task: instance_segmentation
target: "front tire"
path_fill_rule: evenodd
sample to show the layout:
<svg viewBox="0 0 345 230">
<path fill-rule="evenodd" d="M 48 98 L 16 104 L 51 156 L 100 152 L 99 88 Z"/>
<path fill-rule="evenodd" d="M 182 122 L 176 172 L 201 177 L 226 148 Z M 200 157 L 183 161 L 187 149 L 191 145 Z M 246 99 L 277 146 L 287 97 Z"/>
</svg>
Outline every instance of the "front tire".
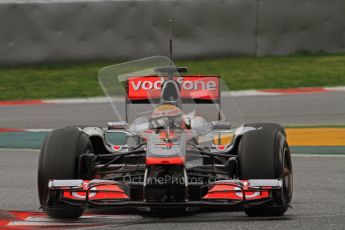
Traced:
<svg viewBox="0 0 345 230">
<path fill-rule="evenodd" d="M 250 126 L 258 129 L 244 134 L 239 145 L 240 169 L 240 179 L 283 179 L 283 186 L 281 190 L 272 192 L 273 203 L 257 206 L 251 206 L 245 207 L 245 213 L 249 216 L 280 216 L 284 214 L 290 205 L 293 187 L 292 186 L 292 168 L 290 152 L 286 139 L 286 136 L 284 128 L 278 124 L 262 123 L 258 123 L 254 124 L 248 124 L 245 126 Z"/>
<path fill-rule="evenodd" d="M 85 208 L 83 207 L 73 207 L 61 204 L 57 206 L 52 206 L 47 203 L 49 198 L 48 189 L 48 185 L 49 179 L 79 179 L 78 168 L 79 156 L 84 153 L 93 152 L 92 145 L 88 136 L 76 127 L 71 126 L 61 129 L 55 129 L 48 134 L 42 146 L 39 159 L 38 168 L 38 191 L 40 204 L 44 211 L 50 216 L 54 218 L 77 218 L 81 216 Z"/>
</svg>

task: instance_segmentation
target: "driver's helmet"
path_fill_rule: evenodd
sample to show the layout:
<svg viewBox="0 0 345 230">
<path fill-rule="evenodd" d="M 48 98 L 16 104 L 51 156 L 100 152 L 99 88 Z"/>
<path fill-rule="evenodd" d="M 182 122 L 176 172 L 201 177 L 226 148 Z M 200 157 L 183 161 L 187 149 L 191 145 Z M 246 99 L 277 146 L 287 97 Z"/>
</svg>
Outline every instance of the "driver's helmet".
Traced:
<svg viewBox="0 0 345 230">
<path fill-rule="evenodd" d="M 155 129 L 159 129 L 161 128 L 163 129 L 168 127 L 172 129 L 181 128 L 185 128 L 184 115 L 181 109 L 180 109 L 174 105 L 168 104 L 164 104 L 166 105 L 161 105 L 156 108 L 155 109 L 152 115 L 151 120 L 151 128 Z"/>
</svg>

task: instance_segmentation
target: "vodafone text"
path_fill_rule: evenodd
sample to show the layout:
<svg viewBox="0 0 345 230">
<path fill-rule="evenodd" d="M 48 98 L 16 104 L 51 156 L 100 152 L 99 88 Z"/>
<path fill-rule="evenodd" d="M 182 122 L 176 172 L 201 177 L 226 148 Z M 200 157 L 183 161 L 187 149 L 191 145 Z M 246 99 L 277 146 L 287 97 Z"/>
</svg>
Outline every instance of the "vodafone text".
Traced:
<svg viewBox="0 0 345 230">
<path fill-rule="evenodd" d="M 180 76 L 177 80 L 183 90 L 202 90 L 213 91 L 217 90 L 217 84 L 215 81 L 204 79 L 207 81 L 199 80 L 184 80 L 184 78 Z M 153 90 L 153 89 L 157 90 L 161 89 L 162 84 L 163 80 L 159 79 L 158 81 L 158 79 L 154 81 L 150 80 L 146 80 L 130 81 L 133 90 L 137 91 L 142 89 L 145 90 Z"/>
</svg>

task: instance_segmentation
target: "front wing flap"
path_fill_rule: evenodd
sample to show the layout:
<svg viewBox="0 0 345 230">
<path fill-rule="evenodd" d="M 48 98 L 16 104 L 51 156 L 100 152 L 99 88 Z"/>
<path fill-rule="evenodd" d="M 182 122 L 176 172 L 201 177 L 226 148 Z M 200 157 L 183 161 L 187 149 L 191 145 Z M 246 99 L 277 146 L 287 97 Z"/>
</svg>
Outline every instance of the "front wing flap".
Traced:
<svg viewBox="0 0 345 230">
<path fill-rule="evenodd" d="M 149 207 L 162 206 L 166 207 L 170 206 L 197 207 L 227 206 L 247 204 L 260 204 L 272 200 L 272 191 L 282 189 L 282 180 L 274 179 L 254 179 L 252 180 L 223 180 L 207 185 L 209 189 L 206 195 L 204 195 L 200 201 L 170 202 L 148 202 L 144 200 L 140 201 L 132 201 L 126 191 L 125 186 L 117 182 L 108 180 L 93 180 L 89 181 L 85 180 L 50 180 L 48 188 L 50 192 L 59 192 L 59 202 L 60 202 L 70 205 L 87 205 L 95 207 Z"/>
</svg>

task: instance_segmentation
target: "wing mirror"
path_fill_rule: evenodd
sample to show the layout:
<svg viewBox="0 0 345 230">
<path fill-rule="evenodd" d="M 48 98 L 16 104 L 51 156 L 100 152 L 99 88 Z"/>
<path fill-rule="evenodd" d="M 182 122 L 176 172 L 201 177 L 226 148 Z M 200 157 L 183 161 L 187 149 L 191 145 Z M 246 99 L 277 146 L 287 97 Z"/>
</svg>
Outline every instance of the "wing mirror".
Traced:
<svg viewBox="0 0 345 230">
<path fill-rule="evenodd" d="M 128 128 L 128 124 L 126 122 L 120 121 L 118 122 L 108 122 L 107 124 L 108 130 L 126 129 Z"/>
<path fill-rule="evenodd" d="M 211 123 L 207 122 L 207 120 L 199 116 L 196 116 L 190 120 L 190 124 L 192 131 L 194 135 L 195 136 L 204 135 L 212 131 L 213 130 L 212 125 Z"/>
<path fill-rule="evenodd" d="M 128 130 L 133 133 L 138 134 L 140 134 L 149 129 L 149 119 L 145 117 L 138 117 L 132 122 Z"/>
</svg>

